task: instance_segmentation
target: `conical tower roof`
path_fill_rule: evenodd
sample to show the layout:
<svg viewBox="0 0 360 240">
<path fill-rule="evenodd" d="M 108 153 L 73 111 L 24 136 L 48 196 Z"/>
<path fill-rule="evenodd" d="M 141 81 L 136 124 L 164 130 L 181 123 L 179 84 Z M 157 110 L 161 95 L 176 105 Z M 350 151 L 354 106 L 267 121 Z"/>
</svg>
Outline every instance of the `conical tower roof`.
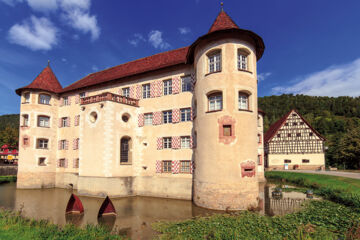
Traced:
<svg viewBox="0 0 360 240">
<path fill-rule="evenodd" d="M 32 83 L 24 87 L 17 89 L 16 92 L 19 95 L 21 95 L 21 92 L 26 89 L 37 90 L 41 90 L 54 93 L 58 93 L 62 91 L 62 87 L 52 70 L 49 65 L 48 66 L 44 68 L 42 72 L 34 79 Z"/>
<path fill-rule="evenodd" d="M 209 33 L 221 30 L 230 29 L 239 29 L 239 27 L 237 25 L 225 11 L 221 10 L 211 27 L 208 33 Z"/>
</svg>

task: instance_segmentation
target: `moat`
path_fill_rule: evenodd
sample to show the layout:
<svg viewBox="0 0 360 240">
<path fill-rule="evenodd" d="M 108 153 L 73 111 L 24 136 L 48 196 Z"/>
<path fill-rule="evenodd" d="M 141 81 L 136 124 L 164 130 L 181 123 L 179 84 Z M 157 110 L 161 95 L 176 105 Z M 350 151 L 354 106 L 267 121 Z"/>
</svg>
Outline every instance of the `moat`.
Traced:
<svg viewBox="0 0 360 240">
<path fill-rule="evenodd" d="M 111 229 L 116 229 L 132 239 L 150 239 L 157 233 L 151 228 L 151 224 L 157 221 L 176 221 L 225 212 L 205 209 L 194 205 L 191 201 L 146 197 L 137 197 L 115 198 L 112 200 L 117 212 L 117 216 L 112 218 L 97 218 L 98 211 L 103 199 L 89 197 L 79 196 L 84 206 L 85 211 L 83 216 L 65 216 L 65 209 L 69 198 L 72 192 L 76 194 L 76 192 L 69 189 L 46 189 L 30 190 L 16 189 L 16 183 L 8 183 L 6 184 L 0 184 L 0 207 L 6 208 L 16 211 L 21 211 L 22 215 L 30 218 L 39 219 L 46 219 L 56 224 L 63 225 L 67 223 L 72 223 L 79 226 L 83 226 L 87 224 L 102 224 Z M 271 194 L 276 186 L 273 184 L 266 184 L 262 183 L 260 186 L 260 194 L 259 205 L 256 209 L 260 214 L 264 214 L 269 216 L 282 215 L 298 210 L 303 202 L 306 198 L 306 194 L 298 192 L 283 192 L 282 199 L 274 199 Z"/>
</svg>

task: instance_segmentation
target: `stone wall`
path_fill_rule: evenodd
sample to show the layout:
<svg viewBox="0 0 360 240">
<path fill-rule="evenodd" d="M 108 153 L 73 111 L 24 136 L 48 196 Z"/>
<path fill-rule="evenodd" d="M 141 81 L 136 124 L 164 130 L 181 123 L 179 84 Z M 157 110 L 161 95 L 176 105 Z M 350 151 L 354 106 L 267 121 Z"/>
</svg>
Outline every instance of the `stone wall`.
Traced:
<svg viewBox="0 0 360 240">
<path fill-rule="evenodd" d="M 6 176 L 13 175 L 17 175 L 17 173 L 18 167 L 16 166 L 0 166 L 0 176 Z"/>
</svg>

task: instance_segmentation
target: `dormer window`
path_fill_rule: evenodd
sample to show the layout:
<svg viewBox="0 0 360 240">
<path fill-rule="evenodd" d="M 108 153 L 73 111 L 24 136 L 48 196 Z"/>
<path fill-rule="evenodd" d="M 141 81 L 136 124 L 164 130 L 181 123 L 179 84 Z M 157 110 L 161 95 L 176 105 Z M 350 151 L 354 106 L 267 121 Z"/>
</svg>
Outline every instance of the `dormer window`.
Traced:
<svg viewBox="0 0 360 240">
<path fill-rule="evenodd" d="M 51 99 L 50 95 L 44 94 L 40 94 L 39 97 L 39 104 L 43 104 L 48 105 L 50 104 L 50 99 Z"/>
<path fill-rule="evenodd" d="M 238 59 L 237 64 L 238 70 L 244 70 L 248 71 L 248 60 L 249 52 L 247 50 L 243 49 L 239 49 L 238 52 Z"/>
<path fill-rule="evenodd" d="M 219 50 L 215 51 L 214 51 L 209 54 L 208 55 L 208 67 L 209 73 L 217 72 L 221 71 L 221 51 Z"/>
</svg>

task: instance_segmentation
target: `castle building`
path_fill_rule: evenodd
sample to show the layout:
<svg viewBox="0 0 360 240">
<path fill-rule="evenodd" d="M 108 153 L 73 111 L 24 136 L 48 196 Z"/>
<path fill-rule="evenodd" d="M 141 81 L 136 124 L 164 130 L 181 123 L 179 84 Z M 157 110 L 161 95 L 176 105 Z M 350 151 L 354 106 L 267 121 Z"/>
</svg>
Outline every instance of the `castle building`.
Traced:
<svg viewBox="0 0 360 240">
<path fill-rule="evenodd" d="M 291 110 L 276 122 L 270 126 L 264 137 L 265 145 L 265 167 L 270 170 L 273 169 L 303 169 L 310 170 L 325 169 L 325 153 L 324 146 L 325 138 L 319 133 L 295 110 Z"/>
<path fill-rule="evenodd" d="M 82 195 L 119 197 L 139 195 L 192 200 L 199 206 L 214 209 L 245 209 L 250 205 L 256 205 L 259 193 L 259 181 L 264 180 L 263 161 L 263 112 L 258 112 L 257 99 L 257 62 L 262 56 L 264 49 L 263 39 L 249 30 L 240 29 L 222 9 L 208 32 L 189 46 L 143 58 L 91 74 L 64 88 L 60 84 L 50 67 L 46 67 L 31 84 L 15 91 L 21 98 L 21 116 L 19 162 L 17 188 L 73 187 Z"/>
</svg>

